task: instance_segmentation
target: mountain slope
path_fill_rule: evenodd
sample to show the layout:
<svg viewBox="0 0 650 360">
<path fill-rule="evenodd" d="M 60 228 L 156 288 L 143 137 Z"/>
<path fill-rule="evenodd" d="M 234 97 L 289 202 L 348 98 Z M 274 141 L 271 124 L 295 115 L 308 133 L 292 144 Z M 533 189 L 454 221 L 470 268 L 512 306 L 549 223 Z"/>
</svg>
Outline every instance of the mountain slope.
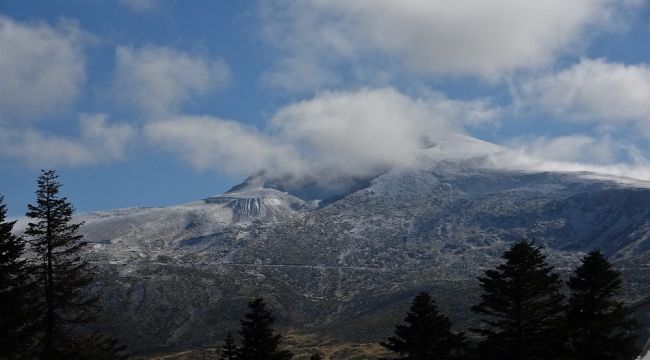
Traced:
<svg viewBox="0 0 650 360">
<path fill-rule="evenodd" d="M 623 179 L 598 177 L 592 174 L 519 171 L 498 169 L 484 165 L 484 156 L 505 151 L 499 147 L 467 138 L 447 143 L 430 144 L 424 152 L 422 166 L 384 171 L 361 178 L 342 179 L 337 185 L 257 174 L 225 193 L 183 206 L 118 210 L 86 214 L 79 218 L 86 222 L 82 230 L 90 244 L 89 255 L 100 270 L 100 282 L 104 289 L 106 330 L 116 331 L 134 350 L 145 351 L 198 347 L 218 341 L 228 331 L 235 331 L 249 297 L 263 295 L 277 314 L 280 324 L 306 334 L 350 341 L 375 341 L 388 335 L 415 293 L 427 288 L 462 327 L 470 322 L 469 306 L 477 297 L 476 275 L 499 262 L 499 256 L 514 241 L 528 238 L 545 247 L 552 262 L 565 272 L 575 265 L 581 254 L 598 246 L 622 266 L 627 280 L 626 296 L 631 300 L 650 293 L 650 184 Z"/>
</svg>

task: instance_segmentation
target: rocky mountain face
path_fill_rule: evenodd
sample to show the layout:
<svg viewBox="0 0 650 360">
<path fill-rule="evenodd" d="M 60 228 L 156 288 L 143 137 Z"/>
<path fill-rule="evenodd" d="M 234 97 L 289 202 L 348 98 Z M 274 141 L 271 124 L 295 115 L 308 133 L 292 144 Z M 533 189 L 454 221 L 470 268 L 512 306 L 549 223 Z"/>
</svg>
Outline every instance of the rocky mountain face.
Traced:
<svg viewBox="0 0 650 360">
<path fill-rule="evenodd" d="M 312 336 L 323 341 L 370 342 L 385 338 L 404 313 L 413 295 L 428 289 L 462 329 L 472 323 L 469 306 L 478 299 L 477 276 L 499 262 L 500 254 L 514 241 L 527 238 L 544 247 L 553 263 L 563 272 L 569 272 L 584 252 L 600 247 L 623 269 L 626 281 L 625 296 L 631 301 L 650 294 L 650 184 L 623 179 L 599 177 L 589 174 L 506 170 L 483 166 L 474 154 L 460 158 L 435 159 L 424 166 L 389 170 L 363 178 L 343 179 L 337 186 L 269 178 L 265 173 L 256 174 L 226 193 L 189 204 L 164 208 L 140 208 L 91 213 L 80 216 L 86 240 L 91 243 L 87 254 L 98 267 L 105 300 L 104 329 L 117 334 L 135 351 L 159 351 L 216 345 L 228 330 L 234 332 L 251 296 L 264 296 L 277 316 L 279 326 L 297 336 Z"/>
</svg>

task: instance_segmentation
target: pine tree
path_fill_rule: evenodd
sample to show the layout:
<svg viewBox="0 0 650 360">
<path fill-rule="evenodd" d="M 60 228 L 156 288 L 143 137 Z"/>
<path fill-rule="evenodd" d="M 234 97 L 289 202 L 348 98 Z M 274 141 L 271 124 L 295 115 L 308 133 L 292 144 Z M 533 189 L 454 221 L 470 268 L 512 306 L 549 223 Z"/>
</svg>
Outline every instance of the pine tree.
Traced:
<svg viewBox="0 0 650 360">
<path fill-rule="evenodd" d="M 129 358 L 129 355 L 126 350 L 126 346 L 119 343 L 115 338 L 99 333 L 92 333 L 94 334 L 76 336 L 69 339 L 71 341 L 67 347 L 71 349 L 68 354 L 68 359 L 87 360 L 125 360 Z"/>
<path fill-rule="evenodd" d="M 465 345 L 464 335 L 451 332 L 452 324 L 448 317 L 440 314 L 435 302 L 427 292 L 423 292 L 415 297 L 405 319 L 406 325 L 397 325 L 395 329 L 395 336 L 389 337 L 388 341 L 379 343 L 385 348 L 400 355 L 399 359 L 418 360 L 457 359 Z"/>
<path fill-rule="evenodd" d="M 219 359 L 224 360 L 235 360 L 237 357 L 238 349 L 233 338 L 231 333 L 229 332 L 224 340 L 224 344 L 219 352 Z"/>
<path fill-rule="evenodd" d="M 29 275 L 29 267 L 26 260 L 22 259 L 24 248 L 24 240 L 12 234 L 15 221 L 6 223 L 6 215 L 7 209 L 4 203 L 4 197 L 0 195 L 0 307 L 1 311 L 0 322 L 0 358 L 16 358 L 26 354 L 29 350 L 31 328 L 30 324 L 32 320 L 28 304 L 32 303 L 30 298 L 33 289 Z"/>
<path fill-rule="evenodd" d="M 241 320 L 241 328 L 242 344 L 238 351 L 237 360 L 283 360 L 292 359 L 293 355 L 289 351 L 279 350 L 279 346 L 281 339 L 280 334 L 274 334 L 272 327 L 274 320 L 270 312 L 266 309 L 266 305 L 263 298 L 256 298 L 249 303 L 250 312 L 245 315 L 245 320 Z"/>
<path fill-rule="evenodd" d="M 538 247 L 527 241 L 521 241 L 514 244 L 503 256 L 505 263 L 497 266 L 496 270 L 489 270 L 479 279 L 483 292 L 480 303 L 472 307 L 472 311 L 484 316 L 481 320 L 483 328 L 471 330 L 485 337 L 479 348 L 482 358 L 504 360 L 557 359 L 563 350 L 562 345 L 564 341 L 561 331 L 561 316 L 564 310 L 563 301 L 564 297 L 560 292 L 562 284 L 560 278 L 547 263 L 546 258 Z"/>
<path fill-rule="evenodd" d="M 25 234 L 30 237 L 32 249 L 37 256 L 36 260 L 39 271 L 37 282 L 41 290 L 42 300 L 39 305 L 41 334 L 40 339 L 40 357 L 49 359 L 72 358 L 74 340 L 73 327 L 93 320 L 98 310 L 98 296 L 90 291 L 89 286 L 93 282 L 92 270 L 87 262 L 81 258 L 81 252 L 85 244 L 78 232 L 81 223 L 72 223 L 73 208 L 66 198 L 58 196 L 61 186 L 55 171 L 43 171 L 38 180 L 38 188 L 36 192 L 36 203 L 28 206 L 27 216 L 34 221 L 29 223 Z"/>
<path fill-rule="evenodd" d="M 614 299 L 619 293 L 621 285 L 620 273 L 614 269 L 602 252 L 595 250 L 584 257 L 581 264 L 567 283 L 570 290 L 569 306 L 567 312 L 567 319 L 569 338 L 569 347 L 573 359 L 580 360 L 622 360 L 635 359 L 640 351 L 635 347 L 637 324 L 630 316 L 631 312 L 623 303 Z"/>
</svg>

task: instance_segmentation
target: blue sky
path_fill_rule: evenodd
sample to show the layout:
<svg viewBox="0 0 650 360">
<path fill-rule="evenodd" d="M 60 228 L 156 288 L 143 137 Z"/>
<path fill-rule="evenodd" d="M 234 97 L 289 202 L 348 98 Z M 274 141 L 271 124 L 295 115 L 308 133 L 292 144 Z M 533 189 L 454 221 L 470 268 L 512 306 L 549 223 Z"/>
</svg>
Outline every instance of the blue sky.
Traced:
<svg viewBox="0 0 650 360">
<path fill-rule="evenodd" d="M 20 215 L 32 199 L 39 168 L 57 168 L 70 198 L 80 211 L 136 206 L 158 206 L 187 202 L 222 192 L 259 168 L 304 176 L 362 174 L 373 167 L 409 163 L 421 134 L 438 138 L 459 132 L 507 146 L 527 158 L 536 159 L 557 170 L 590 170 L 650 180 L 647 159 L 650 130 L 650 6 L 646 0 L 449 1 L 330 0 L 222 1 L 134 0 L 69 0 L 49 1 L 7 0 L 0 3 L 0 172 L 0 193 L 5 195 L 11 215 Z"/>
</svg>

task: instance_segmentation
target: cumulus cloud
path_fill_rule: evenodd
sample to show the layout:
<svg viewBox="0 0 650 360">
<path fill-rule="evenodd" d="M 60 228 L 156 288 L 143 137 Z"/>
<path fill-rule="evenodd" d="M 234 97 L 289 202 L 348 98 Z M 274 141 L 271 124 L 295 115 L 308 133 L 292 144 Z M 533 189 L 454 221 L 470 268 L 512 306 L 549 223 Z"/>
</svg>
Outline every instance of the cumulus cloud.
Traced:
<svg viewBox="0 0 650 360">
<path fill-rule="evenodd" d="M 146 125 L 145 134 L 154 143 L 180 156 L 194 166 L 201 169 L 209 168 L 239 174 L 246 174 L 263 169 L 277 175 L 318 176 L 324 180 L 341 175 L 362 176 L 384 168 L 414 165 L 418 160 L 422 148 L 458 129 L 459 118 L 467 114 L 484 120 L 496 116 L 497 112 L 484 102 L 466 102 L 454 101 L 438 96 L 423 98 L 411 98 L 392 88 L 380 88 L 346 92 L 325 92 L 311 99 L 291 104 L 280 109 L 271 119 L 266 129 L 260 130 L 244 126 L 240 123 L 211 117 L 179 117 Z"/>
<path fill-rule="evenodd" d="M 560 0 L 534 1 L 504 0 L 486 1 L 460 0 L 455 1 L 435 0 L 394 1 L 390 0 L 284 0 L 261 2 L 260 10 L 263 35 L 285 53 L 286 57 L 272 67 L 265 76 L 277 85 L 291 88 L 296 82 L 281 79 L 307 76 L 302 80 L 317 88 L 333 80 L 325 75 L 331 67 L 341 63 L 363 67 L 376 63 L 377 56 L 384 56 L 387 67 L 396 64 L 410 71 L 434 75 L 469 75 L 492 79 L 516 70 L 536 68 L 550 63 L 560 55 L 569 52 L 584 41 L 587 34 L 593 30 L 613 27 L 623 14 L 642 5 L 644 0 L 579 0 L 568 2 Z"/>
<path fill-rule="evenodd" d="M 606 61 L 602 59 L 582 59 L 579 63 L 556 73 L 550 74 L 526 81 L 518 89 L 518 96 L 523 104 L 537 107 L 549 112 L 575 120 L 595 122 L 621 124 L 627 122 L 638 123 L 650 131 L 650 65 L 646 64 L 627 65 L 620 63 Z"/>
<path fill-rule="evenodd" d="M 17 118 L 30 118 L 61 109 L 70 104 L 76 99 L 85 81 L 85 66 L 84 45 L 89 37 L 85 34 L 73 22 L 63 21 L 54 27 L 44 23 L 26 23 L 18 22 L 0 15 L 0 72 L 2 76 L 0 83 L 0 114 L 5 120 Z"/>
<path fill-rule="evenodd" d="M 223 60 L 216 58 L 211 58 L 179 51 L 165 47 L 146 46 L 141 48 L 136 48 L 121 46 L 116 49 L 116 70 L 114 86 L 116 97 L 120 102 L 134 107 L 146 115 L 153 117 L 157 117 L 178 111 L 183 104 L 196 97 L 205 95 L 225 85 L 231 76 L 227 65 Z"/>
<path fill-rule="evenodd" d="M 390 88 L 372 90 L 364 89 L 355 93 L 339 92 L 324 93 L 313 99 L 296 103 L 283 108 L 271 119 L 271 128 L 280 140 L 301 146 L 303 153 L 315 160 L 317 166 L 329 169 L 333 168 L 346 174 L 365 173 L 381 168 L 402 165 L 412 165 L 417 158 L 417 154 L 427 137 L 438 138 L 450 132 L 452 124 L 437 112 L 435 104 L 423 99 L 412 99 Z"/>
<path fill-rule="evenodd" d="M 87 114 L 81 116 L 79 120 L 80 134 L 76 137 L 65 137 L 46 134 L 30 128 L 17 129 L 11 128 L 0 128 L 0 157 L 19 159 L 34 167 L 73 166 L 90 165 L 124 159 L 126 148 L 134 138 L 136 132 L 130 125 L 123 123 L 112 124 L 108 122 L 108 117 L 104 114 Z"/>
<path fill-rule="evenodd" d="M 180 157 L 185 161 L 198 169 L 213 169 L 234 174 L 248 174 L 265 168 L 276 169 L 281 169 L 292 172 L 300 171 L 302 160 L 293 148 L 280 144 L 253 128 L 244 126 L 239 122 L 227 120 L 206 116 L 181 116 L 148 124 L 144 127 L 145 136 L 153 143 Z"/>
</svg>

